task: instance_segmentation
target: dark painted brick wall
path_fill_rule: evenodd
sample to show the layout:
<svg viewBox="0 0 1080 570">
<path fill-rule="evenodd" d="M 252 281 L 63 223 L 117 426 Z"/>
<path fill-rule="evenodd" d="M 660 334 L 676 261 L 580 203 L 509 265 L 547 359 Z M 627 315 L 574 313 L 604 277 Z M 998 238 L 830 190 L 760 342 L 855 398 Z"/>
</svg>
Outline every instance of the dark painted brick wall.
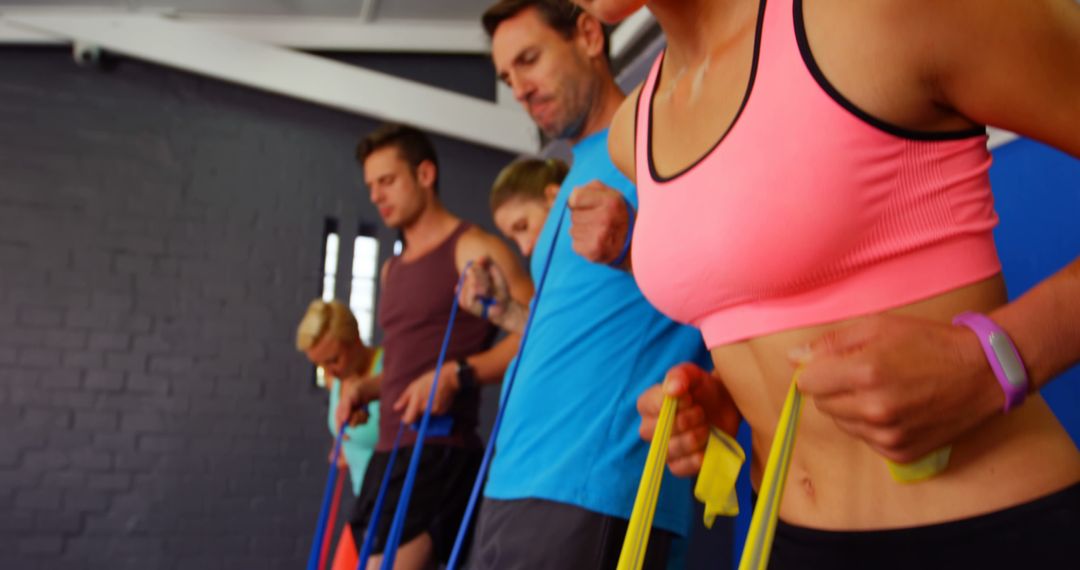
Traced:
<svg viewBox="0 0 1080 570">
<path fill-rule="evenodd" d="M 0 49 L 0 569 L 64 569 L 300 568 L 304 562 L 325 475 L 328 444 L 323 395 L 311 387 L 311 369 L 292 348 L 293 325 L 309 299 L 319 292 L 323 219 L 337 215 L 343 230 L 342 260 L 351 258 L 351 237 L 361 220 L 378 221 L 359 185 L 361 175 L 351 156 L 355 141 L 376 122 L 126 59 L 110 72 L 77 68 L 63 49 Z M 511 156 L 438 137 L 444 198 L 454 210 L 490 226 L 485 197 L 491 179 Z M 494 93 L 489 64 L 480 58 L 446 57 L 418 68 L 410 59 L 363 56 L 371 65 L 474 94 Z M 395 236 L 385 230 L 380 234 L 385 254 Z M 347 280 L 339 278 L 338 297 L 347 296 Z"/>
</svg>

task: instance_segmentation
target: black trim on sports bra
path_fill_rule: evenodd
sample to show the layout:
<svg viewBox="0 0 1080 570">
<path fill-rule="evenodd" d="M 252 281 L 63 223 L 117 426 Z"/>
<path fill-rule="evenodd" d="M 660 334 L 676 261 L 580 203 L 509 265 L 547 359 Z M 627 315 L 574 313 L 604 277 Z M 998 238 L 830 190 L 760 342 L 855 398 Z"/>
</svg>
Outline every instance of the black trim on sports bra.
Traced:
<svg viewBox="0 0 1080 570">
<path fill-rule="evenodd" d="M 692 169 L 711 155 L 736 125 L 744 110 L 751 95 L 755 81 L 759 58 L 762 34 L 766 5 L 766 0 L 761 0 L 758 13 L 756 25 L 752 64 L 745 93 L 739 108 L 731 123 L 710 149 L 688 166 L 668 177 L 661 176 L 657 171 L 654 163 L 652 150 L 653 128 L 653 103 L 658 86 L 666 52 L 661 55 L 661 62 L 654 81 L 649 101 L 648 116 L 648 136 L 646 152 L 650 175 L 653 181 L 662 183 L 674 180 Z M 635 118 L 635 130 L 637 120 Z"/>
<path fill-rule="evenodd" d="M 933 141 L 956 140 L 985 135 L 987 131 L 983 125 L 957 131 L 918 131 L 897 126 L 882 120 L 862 110 L 845 97 L 831 84 L 817 64 L 810 48 L 805 28 L 802 0 L 794 0 L 793 4 L 795 33 L 801 56 L 806 67 L 818 84 L 829 97 L 857 118 L 871 126 L 894 136 L 917 141 Z"/>
<path fill-rule="evenodd" d="M 637 185 L 638 155 L 638 125 L 640 118 L 640 111 L 641 101 L 645 90 L 643 81 L 640 88 L 638 91 L 638 95 L 636 99 L 633 124 L 634 124 L 633 147 L 633 154 L 634 160 L 633 164 L 634 180 L 635 186 Z M 651 122 L 651 117 L 649 119 Z"/>
</svg>

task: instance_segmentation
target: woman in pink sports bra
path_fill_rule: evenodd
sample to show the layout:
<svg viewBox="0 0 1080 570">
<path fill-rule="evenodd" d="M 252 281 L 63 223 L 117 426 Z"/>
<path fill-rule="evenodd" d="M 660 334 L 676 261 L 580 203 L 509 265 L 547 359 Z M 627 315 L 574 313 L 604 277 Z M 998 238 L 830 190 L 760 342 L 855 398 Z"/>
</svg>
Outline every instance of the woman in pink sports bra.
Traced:
<svg viewBox="0 0 1080 570">
<path fill-rule="evenodd" d="M 691 476 L 699 470 L 710 424 L 733 432 L 742 416 L 754 429 L 752 477 L 756 487 L 795 366 L 805 366 L 798 386 L 806 397 L 770 568 L 1049 568 L 1075 565 L 1073 542 L 1080 524 L 1080 454 L 1036 390 L 1080 359 L 1080 261 L 1075 261 L 1019 299 L 1008 304 L 991 232 L 997 220 L 990 193 L 984 125 L 1002 126 L 1080 157 L 1080 5 L 1072 0 L 652 0 L 576 0 L 605 21 L 615 22 L 647 4 L 668 37 L 668 45 L 645 83 L 628 98 L 611 126 L 610 147 L 614 163 L 637 182 L 640 204 L 632 237 L 632 269 L 643 292 L 663 313 L 700 327 L 717 369 L 712 375 L 684 364 L 639 399 L 643 437 L 651 437 L 663 392 L 682 397 L 668 464 L 676 474 Z M 947 470 L 928 481 L 902 485 L 892 481 L 882 457 L 907 463 L 949 444 L 953 451 Z M 596 262 L 614 259 L 623 240 L 607 238 L 574 246 Z M 1006 354 L 1011 340 L 1022 362 L 1018 369 Z M 984 314 L 952 324 L 965 311 Z"/>
</svg>

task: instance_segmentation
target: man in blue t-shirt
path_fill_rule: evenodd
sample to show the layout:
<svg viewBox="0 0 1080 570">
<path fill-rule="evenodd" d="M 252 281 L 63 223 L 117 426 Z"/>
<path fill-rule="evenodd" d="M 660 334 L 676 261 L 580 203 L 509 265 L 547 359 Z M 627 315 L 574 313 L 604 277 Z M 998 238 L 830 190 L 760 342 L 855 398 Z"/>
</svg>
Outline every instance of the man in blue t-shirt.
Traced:
<svg viewBox="0 0 1080 570">
<path fill-rule="evenodd" d="M 621 193 L 620 207 L 637 208 L 634 185 L 614 168 L 607 151 L 607 127 L 625 97 L 613 80 L 607 54 L 607 38 L 599 22 L 564 0 L 502 0 L 486 12 L 482 21 L 492 40 L 492 56 L 497 71 L 545 134 L 573 142 L 574 163 L 555 200 L 531 257 L 531 275 L 541 291 L 530 307 L 535 311 L 508 398 L 468 563 L 470 569 L 535 568 L 615 568 L 648 447 L 638 436 L 637 395 L 661 379 L 670 366 L 681 361 L 708 362 L 699 332 L 667 320 L 644 299 L 627 270 L 588 262 L 573 251 L 567 200 L 576 186 L 595 185 Z M 665 476 L 645 567 L 664 568 L 673 538 L 688 534 L 691 515 L 690 481 Z M 530 309 L 493 290 L 497 305 L 490 308 L 490 317 L 505 329 L 521 331 Z M 500 282 L 499 268 L 481 261 L 470 278 L 481 287 Z M 462 299 L 467 309 L 480 312 L 475 299 Z"/>
</svg>

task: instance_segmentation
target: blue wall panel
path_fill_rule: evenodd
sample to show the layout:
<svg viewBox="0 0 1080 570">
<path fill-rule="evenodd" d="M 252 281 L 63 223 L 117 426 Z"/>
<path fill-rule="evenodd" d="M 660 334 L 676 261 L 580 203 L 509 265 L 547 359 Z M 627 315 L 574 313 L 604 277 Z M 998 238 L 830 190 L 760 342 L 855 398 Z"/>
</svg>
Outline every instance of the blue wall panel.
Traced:
<svg viewBox="0 0 1080 570">
<path fill-rule="evenodd" d="M 1011 300 L 1018 297 L 1040 281 L 1059 270 L 1080 254 L 1080 161 L 1061 152 L 1029 140 L 1022 139 L 995 149 L 991 176 L 997 208 L 1001 221 L 995 235 Z M 1043 390 L 1043 395 L 1075 441 L 1080 443 L 1080 365 L 1055 380 Z"/>
</svg>

